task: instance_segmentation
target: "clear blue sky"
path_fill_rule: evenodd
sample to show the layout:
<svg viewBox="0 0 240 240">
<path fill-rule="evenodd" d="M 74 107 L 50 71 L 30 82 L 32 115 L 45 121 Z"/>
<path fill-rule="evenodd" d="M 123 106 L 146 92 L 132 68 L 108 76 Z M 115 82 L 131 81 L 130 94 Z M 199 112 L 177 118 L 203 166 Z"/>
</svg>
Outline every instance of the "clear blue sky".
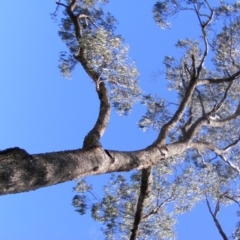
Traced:
<svg viewBox="0 0 240 240">
<path fill-rule="evenodd" d="M 58 66 L 58 58 L 60 50 L 65 50 L 65 46 L 57 35 L 58 24 L 51 19 L 50 13 L 55 11 L 55 1 L 47 1 L 34 0 L 30 1 L 0 1 L 0 45 L 1 49 L 0 66 L 1 75 L 0 84 L 0 110 L 1 114 L 0 123 L 0 149 L 17 146 L 25 149 L 30 153 L 36 153 L 81 148 L 83 138 L 93 125 L 96 119 L 99 104 L 94 86 L 79 65 L 70 80 L 64 79 L 59 73 Z M 0 239 L 7 240 L 51 240 L 104 239 L 99 229 L 101 225 L 92 221 L 89 216 L 81 216 L 75 212 L 71 204 L 74 193 L 72 189 L 75 185 L 75 181 L 70 182 L 30 192 L 0 197 L 0 222 L 1 230 Z M 119 21 L 117 32 L 122 34 L 130 46 L 130 55 L 137 63 L 140 73 L 140 84 L 145 93 L 157 93 L 161 96 L 175 101 L 175 95 L 166 91 L 166 83 L 163 78 L 156 80 L 152 78 L 153 72 L 161 71 L 163 56 L 179 54 L 173 47 L 177 39 L 188 37 L 190 33 L 198 36 L 194 20 L 181 16 L 175 20 L 172 30 L 164 31 L 157 27 L 153 20 L 151 10 L 155 0 L 146 1 L 112 0 L 106 8 L 112 12 Z M 102 140 L 103 146 L 108 149 L 129 150 L 144 148 L 153 142 L 157 133 L 150 131 L 143 133 L 137 127 L 137 122 L 146 109 L 136 106 L 130 116 L 120 117 L 112 111 L 109 127 Z M 208 212 L 205 204 L 200 204 L 193 212 L 180 217 L 178 228 L 178 240 L 213 240 L 221 239 Z M 232 208 L 221 213 L 219 217 L 228 236 L 235 226 L 236 220 L 235 213 Z M 108 176 L 89 177 L 99 193 L 103 185 L 107 182 Z"/>
</svg>

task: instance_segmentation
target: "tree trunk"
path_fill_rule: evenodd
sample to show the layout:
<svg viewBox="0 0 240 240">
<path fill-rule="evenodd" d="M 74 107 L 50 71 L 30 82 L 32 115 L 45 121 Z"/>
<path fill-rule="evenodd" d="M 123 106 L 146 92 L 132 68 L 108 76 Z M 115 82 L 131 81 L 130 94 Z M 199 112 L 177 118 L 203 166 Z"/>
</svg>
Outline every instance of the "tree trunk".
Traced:
<svg viewBox="0 0 240 240">
<path fill-rule="evenodd" d="M 29 154 L 24 150 L 17 147 L 0 151 L 0 193 L 1 195 L 28 191 L 37 189 L 42 187 L 49 186 L 85 176 L 102 174 L 106 173 L 124 171 L 129 171 L 135 169 L 144 169 L 167 157 L 178 154 L 181 154 L 185 148 L 183 144 L 172 144 L 162 147 L 162 151 L 159 147 L 152 146 L 142 150 L 129 152 L 111 151 L 105 150 L 99 147 L 86 150 L 81 149 L 40 154 Z M 163 157 L 164 150 L 165 152 Z"/>
</svg>

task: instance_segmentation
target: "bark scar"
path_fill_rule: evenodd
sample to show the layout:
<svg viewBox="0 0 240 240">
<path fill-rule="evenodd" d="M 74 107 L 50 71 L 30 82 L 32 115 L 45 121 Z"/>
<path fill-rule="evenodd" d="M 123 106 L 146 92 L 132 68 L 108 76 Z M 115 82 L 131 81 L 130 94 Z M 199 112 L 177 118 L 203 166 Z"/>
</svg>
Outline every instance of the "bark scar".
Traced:
<svg viewBox="0 0 240 240">
<path fill-rule="evenodd" d="M 162 157 L 159 159 L 161 160 L 165 159 L 165 157 L 168 151 L 167 147 L 165 146 L 160 147 L 156 146 L 160 153 Z"/>
<path fill-rule="evenodd" d="M 111 163 L 114 163 L 115 162 L 115 158 L 112 156 L 108 150 L 104 149 L 105 152 L 111 160 Z"/>
</svg>

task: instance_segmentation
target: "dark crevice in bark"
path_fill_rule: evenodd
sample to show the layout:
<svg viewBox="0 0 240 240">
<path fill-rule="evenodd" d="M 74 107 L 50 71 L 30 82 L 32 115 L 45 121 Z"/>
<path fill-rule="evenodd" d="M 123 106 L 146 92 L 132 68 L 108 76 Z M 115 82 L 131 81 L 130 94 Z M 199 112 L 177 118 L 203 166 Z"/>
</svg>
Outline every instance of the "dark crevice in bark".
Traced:
<svg viewBox="0 0 240 240">
<path fill-rule="evenodd" d="M 149 194 L 151 183 L 151 173 L 152 167 L 148 167 L 150 168 L 143 169 L 142 172 L 141 181 L 140 192 L 138 198 L 137 206 L 134 219 L 133 228 L 131 229 L 131 233 L 130 240 L 135 240 L 137 237 L 139 226 L 142 220 L 145 201 Z"/>
</svg>

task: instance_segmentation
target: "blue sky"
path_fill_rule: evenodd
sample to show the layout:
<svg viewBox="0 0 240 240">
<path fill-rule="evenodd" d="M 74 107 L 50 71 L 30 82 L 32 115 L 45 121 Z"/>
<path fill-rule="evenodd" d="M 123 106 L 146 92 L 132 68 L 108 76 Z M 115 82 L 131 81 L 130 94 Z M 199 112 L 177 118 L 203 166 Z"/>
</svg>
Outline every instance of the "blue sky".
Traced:
<svg viewBox="0 0 240 240">
<path fill-rule="evenodd" d="M 58 66 L 59 52 L 66 49 L 57 34 L 59 23 L 53 21 L 49 14 L 55 10 L 55 1 L 45 1 L 34 0 L 30 1 L 15 1 L 14 4 L 2 0 L 0 7 L 0 44 L 1 48 L 0 67 L 1 71 L 0 90 L 0 109 L 1 113 L 0 124 L 0 149 L 17 146 L 23 148 L 30 153 L 36 153 L 81 148 L 83 138 L 92 127 L 98 114 L 98 100 L 94 86 L 79 65 L 73 73 L 72 80 L 64 79 L 59 73 Z M 49 240 L 104 239 L 99 229 L 101 225 L 92 221 L 89 216 L 81 216 L 75 212 L 71 204 L 74 193 L 72 189 L 75 185 L 74 181 L 30 192 L 0 197 L 0 213 L 1 239 L 8 240 Z M 112 12 L 119 21 L 117 32 L 121 34 L 130 46 L 130 55 L 137 63 L 140 73 L 140 85 L 145 93 L 157 93 L 161 96 L 176 101 L 175 94 L 167 91 L 166 84 L 163 77 L 156 80 L 151 75 L 163 68 L 162 62 L 165 55 L 173 55 L 180 54 L 173 47 L 177 39 L 188 37 L 190 32 L 198 37 L 196 22 L 183 15 L 174 20 L 173 30 L 163 31 L 153 21 L 151 10 L 155 1 L 151 0 L 145 1 L 112 0 L 106 9 Z M 144 133 L 139 130 L 136 124 L 146 109 L 136 106 L 133 110 L 132 114 L 126 117 L 120 117 L 112 111 L 109 126 L 102 140 L 103 147 L 108 149 L 129 150 L 144 148 L 153 142 L 157 133 L 150 130 Z M 210 240 L 221 239 L 208 213 L 206 204 L 201 204 L 192 212 L 180 217 L 178 228 L 178 239 L 183 240 Z M 219 215 L 224 229 L 229 235 L 233 229 L 236 221 L 234 209 L 230 208 Z M 89 178 L 99 192 L 108 179 L 108 175 Z"/>
</svg>

